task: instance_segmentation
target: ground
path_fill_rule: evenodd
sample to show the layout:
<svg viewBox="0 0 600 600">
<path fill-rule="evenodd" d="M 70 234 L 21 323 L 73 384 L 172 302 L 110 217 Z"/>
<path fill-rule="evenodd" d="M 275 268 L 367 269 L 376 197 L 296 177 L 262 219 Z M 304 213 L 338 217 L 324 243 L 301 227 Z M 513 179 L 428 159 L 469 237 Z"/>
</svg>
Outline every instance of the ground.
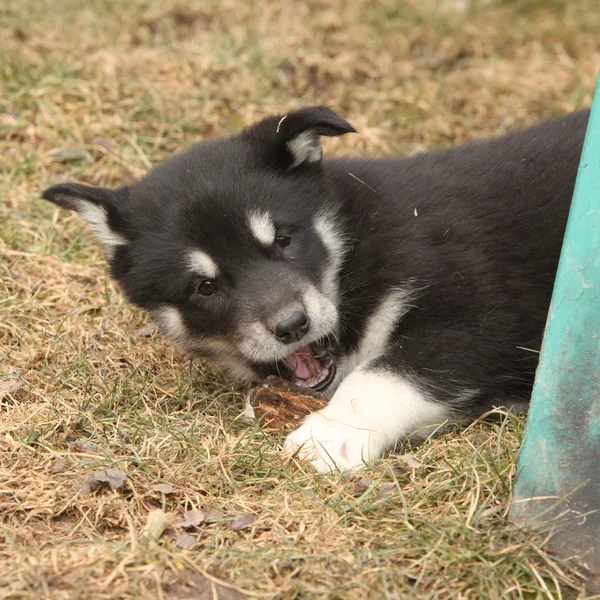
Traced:
<svg viewBox="0 0 600 600">
<path fill-rule="evenodd" d="M 554 559 L 547 551 L 544 531 L 524 532 L 512 526 L 507 516 L 525 418 L 506 414 L 453 431 L 418 448 L 405 447 L 358 476 L 317 476 L 307 467 L 282 461 L 279 451 L 284 434 L 265 433 L 238 420 L 243 392 L 211 365 L 186 357 L 146 328 L 147 316 L 127 305 L 108 277 L 98 245 L 80 219 L 38 199 L 44 186 L 67 179 L 113 186 L 137 179 L 155 162 L 195 141 L 233 132 L 263 115 L 313 103 L 331 105 L 358 128 L 359 134 L 325 142 L 327 154 L 409 154 L 493 134 L 589 105 L 600 60 L 600 11 L 596 0 L 337 0 L 282 1 L 21 0 L 0 5 L 0 565 L 0 599 L 194 598 L 572 598 L 581 597 L 581 562 Z"/>
</svg>

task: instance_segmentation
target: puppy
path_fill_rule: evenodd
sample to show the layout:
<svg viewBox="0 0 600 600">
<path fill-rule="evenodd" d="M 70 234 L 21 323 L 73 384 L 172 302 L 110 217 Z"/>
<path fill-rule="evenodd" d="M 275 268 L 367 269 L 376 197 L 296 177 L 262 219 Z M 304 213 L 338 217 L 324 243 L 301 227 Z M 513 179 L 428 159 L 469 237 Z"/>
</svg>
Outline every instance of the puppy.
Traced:
<svg viewBox="0 0 600 600">
<path fill-rule="evenodd" d="M 235 378 L 252 382 L 274 373 L 303 386 L 323 391 L 331 400 L 325 409 L 311 415 L 287 438 L 284 448 L 310 460 L 318 472 L 358 469 L 409 435 L 418 441 L 446 422 L 468 422 L 497 405 L 525 409 L 530 394 L 589 113 L 580 112 L 493 140 L 405 159 L 323 159 L 320 137 L 354 133 L 354 127 L 326 107 L 310 107 L 265 119 L 232 137 L 201 143 L 155 167 L 140 182 L 114 190 L 71 183 L 56 185 L 43 192 L 43 198 L 83 216 L 102 243 L 112 274 L 130 301 L 150 312 L 166 337 L 190 351 L 218 362 Z"/>
</svg>

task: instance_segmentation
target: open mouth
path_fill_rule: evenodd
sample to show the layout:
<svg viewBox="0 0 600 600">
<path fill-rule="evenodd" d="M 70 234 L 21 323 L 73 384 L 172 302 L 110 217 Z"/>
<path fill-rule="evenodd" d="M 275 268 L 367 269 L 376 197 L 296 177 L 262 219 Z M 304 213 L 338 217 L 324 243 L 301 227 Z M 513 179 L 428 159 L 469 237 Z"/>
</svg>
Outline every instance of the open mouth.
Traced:
<svg viewBox="0 0 600 600">
<path fill-rule="evenodd" d="M 263 379 L 270 375 L 277 375 L 292 382 L 299 387 L 310 388 L 317 391 L 325 390 L 334 380 L 336 373 L 336 365 L 329 347 L 325 345 L 325 341 L 320 341 L 302 347 L 275 363 L 253 365 L 256 371 Z"/>
<path fill-rule="evenodd" d="M 329 350 L 316 344 L 311 344 L 300 348 L 295 352 L 282 359 L 283 364 L 289 373 L 289 378 L 291 382 L 300 387 L 310 388 L 318 391 L 326 389 L 334 379 L 336 372 L 336 367 Z"/>
</svg>

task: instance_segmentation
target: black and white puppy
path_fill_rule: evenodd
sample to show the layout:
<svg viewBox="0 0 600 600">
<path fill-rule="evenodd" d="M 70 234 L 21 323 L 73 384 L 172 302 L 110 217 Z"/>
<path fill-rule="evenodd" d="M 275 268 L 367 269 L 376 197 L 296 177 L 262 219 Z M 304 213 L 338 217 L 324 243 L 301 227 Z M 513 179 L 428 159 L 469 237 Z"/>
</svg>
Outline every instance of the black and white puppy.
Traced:
<svg viewBox="0 0 600 600">
<path fill-rule="evenodd" d="M 493 140 L 404 159 L 322 159 L 320 136 L 337 136 L 355 131 L 352 126 L 326 107 L 311 107 L 265 119 L 235 136 L 199 144 L 156 167 L 138 183 L 115 190 L 68 183 L 47 188 L 43 197 L 86 218 L 103 245 L 113 275 L 131 302 L 150 311 L 166 336 L 190 351 L 215 360 L 238 379 L 257 380 L 276 373 L 301 385 L 322 390 L 331 400 L 326 408 L 309 416 L 284 445 L 312 461 L 318 471 L 354 469 L 379 457 L 396 442 L 410 435 L 420 439 L 445 422 L 467 422 L 497 405 L 524 409 L 530 393 L 589 112 L 581 112 Z"/>
</svg>

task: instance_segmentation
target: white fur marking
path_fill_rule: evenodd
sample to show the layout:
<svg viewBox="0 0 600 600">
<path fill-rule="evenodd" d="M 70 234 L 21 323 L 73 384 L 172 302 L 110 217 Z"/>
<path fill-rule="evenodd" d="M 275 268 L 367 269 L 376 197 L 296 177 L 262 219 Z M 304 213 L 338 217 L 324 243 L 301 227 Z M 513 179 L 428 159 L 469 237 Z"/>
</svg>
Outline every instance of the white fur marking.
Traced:
<svg viewBox="0 0 600 600">
<path fill-rule="evenodd" d="M 116 246 L 129 244 L 123 236 L 111 229 L 108 223 L 108 215 L 105 208 L 85 200 L 75 200 L 76 208 L 81 217 L 89 223 L 92 230 L 96 235 L 104 247 L 108 258 L 112 258 Z"/>
<path fill-rule="evenodd" d="M 187 252 L 187 264 L 193 273 L 212 279 L 216 278 L 219 273 L 219 270 L 217 265 L 211 257 L 204 251 L 196 249 L 193 249 Z"/>
<path fill-rule="evenodd" d="M 254 211 L 248 215 L 248 221 L 251 232 L 260 244 L 264 246 L 269 246 L 273 244 L 275 240 L 276 232 L 270 213 L 266 212 Z"/>
<path fill-rule="evenodd" d="M 207 353 L 211 357 L 233 377 L 241 381 L 250 381 L 257 380 L 257 376 L 247 364 L 244 358 L 235 347 L 232 343 L 225 339 L 219 338 L 203 338 L 197 343 L 196 348 L 199 352 Z"/>
<path fill-rule="evenodd" d="M 400 319 L 410 308 L 411 292 L 406 289 L 396 289 L 389 293 L 367 320 L 365 329 L 356 354 L 357 364 L 362 364 L 375 359 L 384 353 L 391 337 Z"/>
<path fill-rule="evenodd" d="M 336 224 L 335 214 L 329 211 L 321 211 L 316 216 L 314 220 L 314 226 L 329 254 L 326 268 L 324 270 L 322 283 L 324 293 L 329 299 L 337 304 L 339 284 L 338 277 L 344 255 L 348 249 L 345 237 Z"/>
<path fill-rule="evenodd" d="M 289 454 L 297 452 L 301 459 L 309 460 L 318 472 L 324 473 L 336 470 L 349 471 L 361 468 L 365 464 L 377 459 L 397 441 L 413 434 L 423 439 L 451 416 L 448 407 L 432 402 L 409 380 L 391 372 L 383 370 L 356 370 L 344 380 L 326 408 L 308 416 L 300 427 L 289 435 L 284 444 L 284 451 Z"/>
<path fill-rule="evenodd" d="M 152 311 L 153 317 L 166 337 L 189 351 L 195 351 L 212 359 L 225 369 L 230 375 L 241 381 L 251 381 L 257 379 L 256 375 L 248 365 L 245 359 L 230 341 L 219 338 L 208 338 L 194 335 L 186 326 L 179 310 L 176 306 L 164 305 Z"/>
<path fill-rule="evenodd" d="M 339 363 L 336 378 L 332 385 L 334 388 L 345 377 L 357 368 L 363 368 L 368 364 L 384 354 L 388 346 L 391 337 L 400 319 L 407 313 L 411 306 L 410 302 L 413 297 L 411 290 L 407 288 L 400 288 L 390 291 L 366 321 L 365 328 L 356 351 L 346 357 Z"/>
<path fill-rule="evenodd" d="M 182 345 L 186 345 L 188 336 L 188 332 L 181 315 L 178 309 L 174 306 L 166 305 L 152 312 L 153 316 L 166 337 L 175 342 Z"/>
<path fill-rule="evenodd" d="M 322 149 L 318 134 L 310 129 L 299 134 L 287 143 L 287 146 L 294 159 L 291 168 L 294 168 L 304 162 L 316 162 L 322 160 Z"/>
</svg>

